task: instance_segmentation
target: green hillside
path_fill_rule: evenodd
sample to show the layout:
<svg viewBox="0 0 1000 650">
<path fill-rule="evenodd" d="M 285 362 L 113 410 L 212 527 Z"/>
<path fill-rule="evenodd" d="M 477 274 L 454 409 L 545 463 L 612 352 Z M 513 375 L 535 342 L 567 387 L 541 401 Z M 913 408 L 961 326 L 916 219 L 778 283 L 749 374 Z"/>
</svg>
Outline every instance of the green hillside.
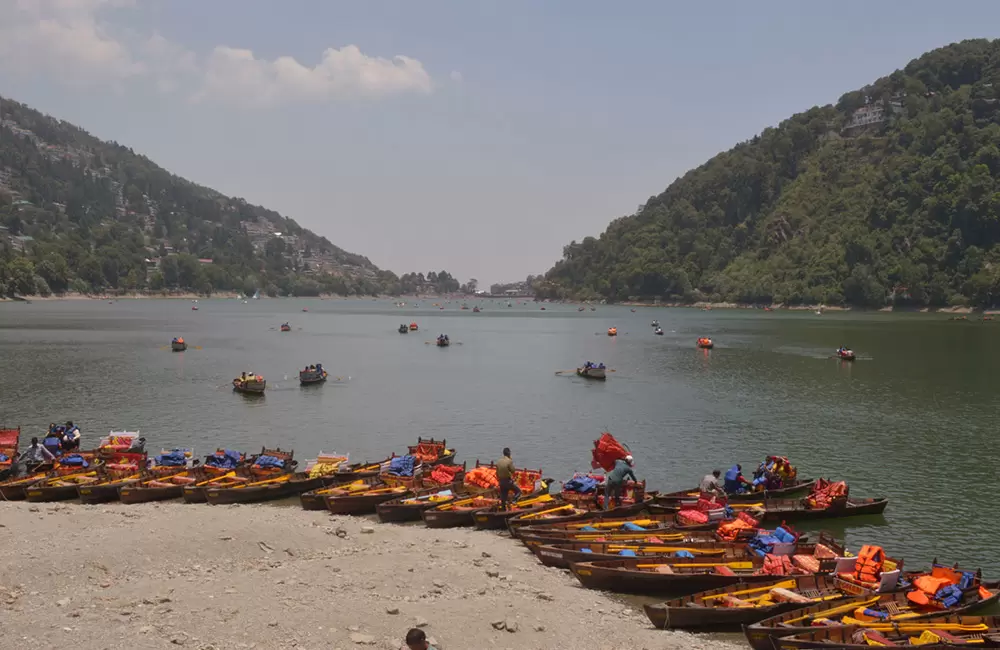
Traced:
<svg viewBox="0 0 1000 650">
<path fill-rule="evenodd" d="M 395 274 L 378 270 L 367 258 L 347 252 L 277 213 L 176 177 L 125 146 L 96 139 L 78 127 L 0 97 L 0 295 L 60 292 L 121 292 L 139 290 L 173 290 L 259 292 L 274 295 L 304 295 L 390 292 L 400 287 Z"/>
<path fill-rule="evenodd" d="M 600 237 L 571 243 L 535 290 L 545 297 L 732 301 L 741 303 L 842 304 L 867 307 L 968 305 L 985 306 L 1000 303 L 1000 115 L 1000 41 L 971 40 L 934 50 L 865 88 L 843 95 L 836 106 L 814 107 L 717 156 L 673 182 L 661 195 L 650 198 L 637 213 L 614 220 Z"/>
</svg>

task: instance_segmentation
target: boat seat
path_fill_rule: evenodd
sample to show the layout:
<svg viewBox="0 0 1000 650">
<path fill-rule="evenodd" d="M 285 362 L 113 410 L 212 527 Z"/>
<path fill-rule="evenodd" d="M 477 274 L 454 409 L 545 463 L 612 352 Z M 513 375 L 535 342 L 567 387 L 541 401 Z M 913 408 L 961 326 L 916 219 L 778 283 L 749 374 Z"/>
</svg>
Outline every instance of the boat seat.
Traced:
<svg viewBox="0 0 1000 650">
<path fill-rule="evenodd" d="M 865 629 L 861 631 L 869 644 L 869 645 L 892 646 L 897 646 L 899 644 L 889 639 L 879 632 L 869 629 Z"/>
<path fill-rule="evenodd" d="M 811 589 L 809 590 L 799 590 L 799 593 L 803 596 L 810 599 L 818 599 L 824 596 L 825 593 L 815 589 Z"/>
<path fill-rule="evenodd" d="M 942 639 L 945 643 L 952 644 L 964 644 L 969 643 L 969 637 L 959 637 L 954 635 L 949 632 L 932 628 L 929 628 L 933 633 Z"/>
<path fill-rule="evenodd" d="M 900 609 L 898 604 L 894 601 L 890 601 L 883 604 L 879 609 L 887 613 L 891 616 L 895 616 L 902 613 Z"/>
</svg>

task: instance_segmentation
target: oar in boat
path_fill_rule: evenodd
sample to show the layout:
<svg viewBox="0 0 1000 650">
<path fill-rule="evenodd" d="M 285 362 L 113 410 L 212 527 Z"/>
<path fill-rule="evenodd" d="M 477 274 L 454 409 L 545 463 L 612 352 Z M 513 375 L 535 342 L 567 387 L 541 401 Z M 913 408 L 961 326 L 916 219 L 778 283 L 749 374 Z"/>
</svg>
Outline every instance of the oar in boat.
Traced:
<svg viewBox="0 0 1000 650">
<path fill-rule="evenodd" d="M 746 570 L 754 568 L 753 562 L 743 561 L 737 561 L 725 563 L 686 563 L 681 566 L 688 568 L 712 568 L 718 566 L 725 566 L 731 569 Z M 636 565 L 637 568 L 644 569 L 657 568 L 661 566 L 670 566 L 670 563 L 660 563 L 640 564 Z"/>
<path fill-rule="evenodd" d="M 577 371 L 577 369 L 571 369 L 567 370 L 559 370 L 555 371 L 554 375 L 569 374 L 575 374 Z M 605 372 L 616 372 L 616 370 L 608 368 Z"/>
</svg>

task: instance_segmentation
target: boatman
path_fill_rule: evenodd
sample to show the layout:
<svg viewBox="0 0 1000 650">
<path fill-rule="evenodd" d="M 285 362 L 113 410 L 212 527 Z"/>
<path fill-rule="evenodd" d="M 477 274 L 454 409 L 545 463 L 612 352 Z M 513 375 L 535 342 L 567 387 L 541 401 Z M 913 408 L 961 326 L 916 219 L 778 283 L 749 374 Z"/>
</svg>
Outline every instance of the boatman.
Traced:
<svg viewBox="0 0 1000 650">
<path fill-rule="evenodd" d="M 40 444 L 37 437 L 32 437 L 30 446 L 21 453 L 18 458 L 18 462 L 23 464 L 26 470 L 29 472 L 33 471 L 35 467 L 42 463 L 55 460 L 55 456 L 44 446 Z"/>
<path fill-rule="evenodd" d="M 737 494 L 752 489 L 752 485 L 742 474 L 742 470 L 741 465 L 737 464 L 728 469 L 724 479 L 724 484 L 725 492 L 729 494 Z"/>
<path fill-rule="evenodd" d="M 513 501 L 520 499 L 522 492 L 514 480 L 515 467 L 511 457 L 511 452 L 509 448 L 504 448 L 502 452 L 502 458 L 496 462 L 497 472 L 497 477 L 499 484 L 500 506 L 501 511 L 506 510 L 508 505 L 508 496 L 513 492 Z"/>
<path fill-rule="evenodd" d="M 701 481 L 699 489 L 702 496 L 712 496 L 725 497 L 725 493 L 719 481 L 721 474 L 721 470 L 715 469 L 712 473 L 705 476 Z"/>
<path fill-rule="evenodd" d="M 82 434 L 81 430 L 71 421 L 66 422 L 66 431 L 63 439 L 62 446 L 65 451 L 67 451 L 79 448 Z"/>
<path fill-rule="evenodd" d="M 610 509 L 610 504 L 614 499 L 616 508 L 619 504 L 620 506 L 623 493 L 624 483 L 627 477 L 631 477 L 632 481 L 638 482 L 633 470 L 634 463 L 632 455 L 628 455 L 623 459 L 619 459 L 615 461 L 615 465 L 611 472 L 607 473 L 605 483 L 605 495 L 604 510 Z"/>
</svg>

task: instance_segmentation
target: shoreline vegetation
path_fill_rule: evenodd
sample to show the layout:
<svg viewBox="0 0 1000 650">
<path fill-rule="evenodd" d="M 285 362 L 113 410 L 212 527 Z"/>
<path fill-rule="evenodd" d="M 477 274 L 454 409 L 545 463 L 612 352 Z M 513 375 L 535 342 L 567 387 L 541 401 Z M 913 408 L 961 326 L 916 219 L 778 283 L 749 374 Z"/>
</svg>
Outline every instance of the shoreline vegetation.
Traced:
<svg viewBox="0 0 1000 650">
<path fill-rule="evenodd" d="M 966 306 L 919 307 L 913 306 L 886 306 L 878 309 L 838 305 L 795 305 L 773 304 L 768 305 L 725 302 L 664 302 L 624 301 L 616 303 L 605 303 L 606 306 L 617 306 L 635 308 L 657 308 L 715 310 L 754 310 L 797 311 L 846 312 L 850 311 L 875 312 L 966 314 L 980 313 L 988 315 L 1000 313 L 1000 309 L 984 309 Z M 134 292 L 120 295 L 110 294 L 100 295 L 74 292 L 45 296 L 0 296 L 0 302 L 28 302 L 98 300 L 116 301 L 123 300 L 250 300 L 234 292 L 214 292 L 208 296 L 194 292 Z M 429 295 L 407 296 L 345 296 L 337 294 L 322 294 L 318 296 L 260 296 L 259 300 L 354 300 L 359 301 L 382 300 L 440 300 L 465 302 L 488 300 L 505 300 L 504 296 L 439 296 Z M 593 301 L 547 300 L 529 299 L 537 303 L 579 305 L 591 305 Z M 520 300 L 527 302 L 527 298 L 521 296 Z"/>
</svg>

